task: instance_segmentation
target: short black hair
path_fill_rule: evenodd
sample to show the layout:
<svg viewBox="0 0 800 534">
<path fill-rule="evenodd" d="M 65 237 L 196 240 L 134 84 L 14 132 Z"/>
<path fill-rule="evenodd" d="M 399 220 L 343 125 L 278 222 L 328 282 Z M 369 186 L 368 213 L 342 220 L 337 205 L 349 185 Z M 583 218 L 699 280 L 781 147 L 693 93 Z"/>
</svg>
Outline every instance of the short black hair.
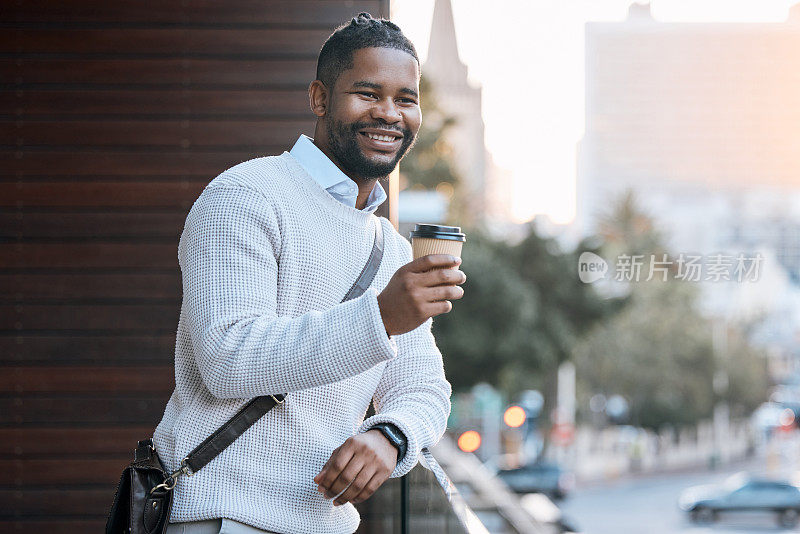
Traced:
<svg viewBox="0 0 800 534">
<path fill-rule="evenodd" d="M 374 19 L 368 12 L 361 12 L 348 23 L 341 25 L 330 35 L 321 48 L 317 62 L 316 78 L 331 90 L 342 72 L 353 67 L 353 52 L 363 48 L 391 48 L 401 50 L 410 54 L 419 63 L 419 59 L 413 45 L 405 36 L 397 25 L 386 19 Z"/>
</svg>

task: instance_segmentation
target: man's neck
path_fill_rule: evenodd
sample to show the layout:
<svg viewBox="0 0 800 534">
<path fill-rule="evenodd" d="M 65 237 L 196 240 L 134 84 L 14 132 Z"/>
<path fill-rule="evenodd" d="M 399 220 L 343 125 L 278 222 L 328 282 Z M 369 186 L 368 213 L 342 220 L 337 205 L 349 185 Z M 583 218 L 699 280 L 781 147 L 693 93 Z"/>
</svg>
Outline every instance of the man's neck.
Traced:
<svg viewBox="0 0 800 534">
<path fill-rule="evenodd" d="M 365 207 L 370 194 L 374 188 L 377 181 L 377 179 L 373 179 L 366 182 L 356 181 L 354 180 L 358 187 L 359 191 L 356 201 L 356 208 L 362 211 Z"/>
<path fill-rule="evenodd" d="M 332 154 L 328 147 L 322 145 L 317 141 L 319 137 L 318 136 L 314 138 L 313 142 L 326 156 L 332 162 L 349 178 L 358 186 L 359 192 L 356 201 L 356 209 L 363 210 L 365 207 L 370 194 L 374 188 L 378 178 L 368 179 L 366 180 L 359 177 L 354 177 L 351 173 L 347 172 L 339 162 Z"/>
</svg>

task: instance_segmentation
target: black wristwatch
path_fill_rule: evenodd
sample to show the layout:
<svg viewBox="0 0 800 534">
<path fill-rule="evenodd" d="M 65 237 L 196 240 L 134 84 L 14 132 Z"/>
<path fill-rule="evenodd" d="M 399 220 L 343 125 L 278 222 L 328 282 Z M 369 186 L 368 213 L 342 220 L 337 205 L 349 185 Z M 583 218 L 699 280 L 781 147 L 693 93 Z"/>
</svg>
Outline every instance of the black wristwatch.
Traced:
<svg viewBox="0 0 800 534">
<path fill-rule="evenodd" d="M 385 423 L 379 423 L 371 427 L 370 430 L 379 430 L 398 451 L 397 462 L 399 464 L 405 456 L 407 449 L 407 440 L 405 435 L 393 424 L 383 422 Z"/>
</svg>

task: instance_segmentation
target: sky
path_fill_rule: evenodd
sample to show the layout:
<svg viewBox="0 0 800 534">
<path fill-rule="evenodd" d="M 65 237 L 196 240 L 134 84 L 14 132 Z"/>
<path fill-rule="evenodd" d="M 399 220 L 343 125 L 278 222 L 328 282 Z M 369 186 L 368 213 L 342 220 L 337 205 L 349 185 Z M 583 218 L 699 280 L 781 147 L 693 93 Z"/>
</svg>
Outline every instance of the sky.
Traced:
<svg viewBox="0 0 800 534">
<path fill-rule="evenodd" d="M 451 0 L 461 60 L 468 66 L 471 80 L 482 87 L 486 145 L 499 166 L 512 170 L 514 179 L 513 216 L 519 223 L 539 214 L 547 214 L 555 223 L 569 223 L 575 216 L 576 147 L 584 132 L 584 24 L 590 21 L 620 21 L 625 19 L 631 0 Z M 667 22 L 781 22 L 787 19 L 789 7 L 799 0 L 653 0 L 650 8 L 655 19 Z M 434 0 L 392 0 L 392 18 L 415 45 L 422 61 L 426 58 Z"/>
</svg>

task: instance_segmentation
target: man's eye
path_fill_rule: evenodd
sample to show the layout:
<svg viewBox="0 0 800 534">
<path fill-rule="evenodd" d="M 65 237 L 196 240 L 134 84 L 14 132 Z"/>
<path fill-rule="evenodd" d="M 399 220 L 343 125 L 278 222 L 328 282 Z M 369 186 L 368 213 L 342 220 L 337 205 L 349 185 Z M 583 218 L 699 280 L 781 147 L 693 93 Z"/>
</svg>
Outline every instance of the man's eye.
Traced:
<svg viewBox="0 0 800 534">
<path fill-rule="evenodd" d="M 375 93 L 370 92 L 366 92 L 360 91 L 362 92 L 358 92 L 358 94 L 363 95 L 368 97 L 373 98 L 375 97 Z"/>
<path fill-rule="evenodd" d="M 401 98 L 400 101 L 405 104 L 412 104 L 410 105 L 416 104 L 416 101 L 412 99 L 408 98 Z"/>
</svg>

